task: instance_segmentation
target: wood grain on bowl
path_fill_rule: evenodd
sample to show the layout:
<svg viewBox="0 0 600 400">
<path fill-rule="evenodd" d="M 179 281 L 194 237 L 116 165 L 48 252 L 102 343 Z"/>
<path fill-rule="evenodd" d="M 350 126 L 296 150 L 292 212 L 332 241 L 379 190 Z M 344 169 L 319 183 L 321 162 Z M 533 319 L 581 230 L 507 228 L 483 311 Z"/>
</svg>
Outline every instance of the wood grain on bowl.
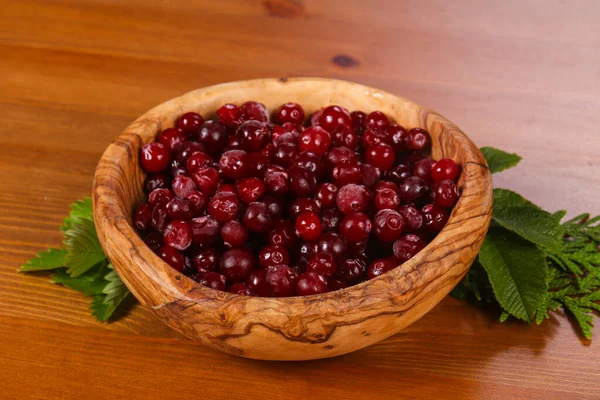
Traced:
<svg viewBox="0 0 600 400">
<path fill-rule="evenodd" d="M 98 165 L 94 180 L 93 196 L 96 225 L 102 245 L 122 279 L 141 303 L 149 307 L 167 324 L 189 338 L 234 355 L 258 359 L 295 360 L 323 358 L 344 354 L 370 345 L 395 334 L 421 317 L 433 307 L 458 283 L 473 261 L 485 236 L 491 217 L 492 193 L 491 178 L 484 158 L 477 148 L 463 132 L 445 118 L 412 102 L 380 90 L 344 81 L 306 78 L 268 79 L 235 82 L 199 89 L 169 101 L 149 111 L 134 122 L 107 148 Z M 141 145 L 152 141 L 159 132 L 172 125 L 178 116 L 191 110 L 210 117 L 221 104 L 243 102 L 248 100 L 259 100 L 271 110 L 288 101 L 299 102 L 309 114 L 326 105 L 338 104 L 349 109 L 380 110 L 408 128 L 419 127 L 429 130 L 433 140 L 433 158 L 451 157 L 463 168 L 459 184 L 461 197 L 444 229 L 422 252 L 399 267 L 377 278 L 343 290 L 315 296 L 284 298 L 261 298 L 240 296 L 205 288 L 169 267 L 144 244 L 131 226 L 131 212 L 143 199 L 142 185 L 144 176 L 137 160 Z"/>
</svg>

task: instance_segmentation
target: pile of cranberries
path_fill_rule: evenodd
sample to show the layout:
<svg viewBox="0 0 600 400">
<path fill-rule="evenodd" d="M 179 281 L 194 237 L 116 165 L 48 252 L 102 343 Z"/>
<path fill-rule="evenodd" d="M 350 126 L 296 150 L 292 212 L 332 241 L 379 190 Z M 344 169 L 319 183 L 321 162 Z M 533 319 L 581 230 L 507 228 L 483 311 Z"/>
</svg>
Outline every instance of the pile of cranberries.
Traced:
<svg viewBox="0 0 600 400">
<path fill-rule="evenodd" d="M 429 132 L 419 128 L 407 129 L 392 122 L 381 112 L 349 111 L 334 104 L 314 113 L 305 125 L 305 111 L 296 103 L 283 104 L 271 117 L 263 104 L 251 100 L 241 105 L 227 104 L 217 110 L 217 118 L 207 121 L 197 113 L 189 112 L 179 117 L 175 127 L 164 130 L 154 142 L 143 146 L 140 158 L 142 168 L 148 173 L 144 185 L 149 199 L 134 211 L 133 223 L 147 245 L 173 268 L 208 287 L 243 295 L 279 297 L 317 294 L 340 289 L 383 274 L 413 257 L 444 227 L 459 196 L 456 184 L 460 168 L 450 159 L 433 160 L 428 156 L 431 143 Z"/>
</svg>

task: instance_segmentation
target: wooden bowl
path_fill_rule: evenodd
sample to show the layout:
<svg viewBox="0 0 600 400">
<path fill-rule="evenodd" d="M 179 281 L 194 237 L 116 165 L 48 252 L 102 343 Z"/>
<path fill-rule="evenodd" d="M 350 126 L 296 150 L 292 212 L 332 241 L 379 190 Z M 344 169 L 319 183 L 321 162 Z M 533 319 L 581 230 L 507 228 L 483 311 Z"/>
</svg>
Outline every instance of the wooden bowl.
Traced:
<svg viewBox="0 0 600 400">
<path fill-rule="evenodd" d="M 98 164 L 94 179 L 93 192 L 94 214 L 98 235 L 105 251 L 121 278 L 138 300 L 168 325 L 189 338 L 230 354 L 249 358 L 273 360 L 304 360 L 331 357 L 361 349 L 393 335 L 420 318 L 445 297 L 464 275 L 477 255 L 490 223 L 492 200 L 491 177 L 484 157 L 467 136 L 451 122 L 438 114 L 405 99 L 380 90 L 345 81 L 314 78 L 264 79 L 227 83 L 196 90 L 162 104 L 138 118 L 107 149 Z M 132 210 L 143 201 L 144 172 L 140 168 L 138 157 L 141 146 L 152 141 L 164 129 L 171 126 L 182 113 L 192 110 L 209 117 L 224 103 L 241 103 L 248 100 L 259 100 L 271 110 L 288 101 L 299 102 L 309 115 L 321 107 L 334 104 L 367 112 L 379 109 L 407 128 L 420 127 L 428 130 L 433 138 L 433 158 L 450 157 L 463 168 L 459 183 L 461 197 L 444 229 L 427 247 L 406 263 L 379 277 L 343 290 L 306 297 L 276 298 L 245 297 L 206 288 L 174 270 L 150 250 L 136 233 L 131 224 Z"/>
</svg>

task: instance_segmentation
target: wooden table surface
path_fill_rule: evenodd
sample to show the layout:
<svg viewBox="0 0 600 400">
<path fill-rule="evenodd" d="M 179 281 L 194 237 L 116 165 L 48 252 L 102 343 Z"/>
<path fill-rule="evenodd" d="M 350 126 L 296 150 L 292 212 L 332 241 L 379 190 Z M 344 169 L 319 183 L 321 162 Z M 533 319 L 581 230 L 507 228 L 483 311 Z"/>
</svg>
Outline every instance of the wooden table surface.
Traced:
<svg viewBox="0 0 600 400">
<path fill-rule="evenodd" d="M 87 297 L 48 282 L 48 275 L 18 275 L 16 268 L 37 252 L 60 243 L 58 227 L 73 200 L 90 194 L 91 180 L 99 156 L 112 139 L 137 116 L 158 103 L 195 88 L 227 81 L 263 77 L 320 76 L 346 79 L 385 89 L 425 104 L 453 120 L 480 145 L 493 145 L 523 155 L 521 167 L 495 177 L 495 185 L 514 189 L 550 210 L 568 208 L 571 215 L 586 211 L 600 214 L 600 3 L 596 1 L 369 1 L 276 0 L 266 1 L 108 0 L 0 1 L 0 346 L 0 398 L 151 399 L 209 398 L 214 399 L 374 399 L 378 398 L 537 399 L 600 399 L 600 329 L 595 329 L 595 342 L 581 341 L 568 318 L 558 314 L 541 326 L 497 322 L 498 313 L 448 298 L 401 334 L 362 351 L 333 359 L 298 363 L 261 362 L 230 357 L 184 340 L 138 305 L 117 322 L 103 325 L 90 316 Z"/>
</svg>

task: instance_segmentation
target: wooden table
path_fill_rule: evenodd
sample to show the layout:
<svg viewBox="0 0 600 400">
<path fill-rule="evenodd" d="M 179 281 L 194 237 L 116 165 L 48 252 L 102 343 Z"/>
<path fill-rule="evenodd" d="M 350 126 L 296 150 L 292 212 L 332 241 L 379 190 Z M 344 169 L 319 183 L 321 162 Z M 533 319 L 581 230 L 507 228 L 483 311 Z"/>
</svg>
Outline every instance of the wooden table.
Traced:
<svg viewBox="0 0 600 400">
<path fill-rule="evenodd" d="M 497 322 L 498 313 L 448 298 L 405 332 L 360 352 L 333 359 L 299 363 L 260 362 L 227 356 L 188 342 L 164 326 L 146 310 L 135 306 L 125 317 L 112 324 L 99 324 L 89 315 L 88 298 L 48 282 L 47 275 L 18 275 L 16 268 L 40 250 L 60 244 L 59 225 L 72 200 L 89 194 L 95 165 L 104 148 L 133 119 L 152 106 L 194 88 L 227 81 L 260 77 L 321 76 L 351 80 L 386 89 L 427 105 L 452 119 L 479 144 L 497 146 L 523 155 L 522 166 L 494 178 L 496 185 L 514 189 L 550 210 L 568 208 L 571 214 L 587 211 L 600 214 L 600 51 L 600 4 L 596 1 L 358 1 L 277 0 L 265 1 L 108 0 L 0 1 L 0 8 L 0 260 L 0 397 L 4 399 L 44 398 L 87 399 L 209 398 L 214 399 L 373 399 L 378 398 L 569 399 L 600 398 L 600 329 L 596 329 L 594 343 L 581 341 L 564 315 L 555 315 L 541 326 Z"/>
</svg>

